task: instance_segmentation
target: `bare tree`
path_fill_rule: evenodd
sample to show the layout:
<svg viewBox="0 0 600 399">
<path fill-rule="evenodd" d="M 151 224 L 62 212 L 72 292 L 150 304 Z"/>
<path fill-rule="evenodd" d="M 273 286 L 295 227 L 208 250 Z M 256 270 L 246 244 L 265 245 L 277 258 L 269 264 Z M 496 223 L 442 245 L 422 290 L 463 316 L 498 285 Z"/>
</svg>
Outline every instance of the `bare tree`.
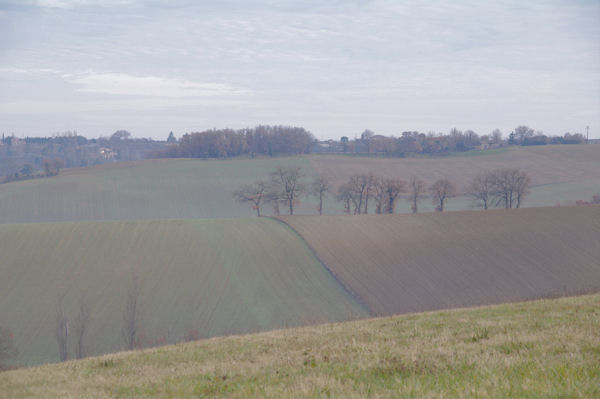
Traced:
<svg viewBox="0 0 600 399">
<path fill-rule="evenodd" d="M 274 187 L 277 187 L 277 191 L 280 192 L 287 203 L 289 208 L 289 214 L 293 216 L 294 207 L 299 200 L 299 198 L 303 193 L 305 188 L 301 180 L 304 176 L 304 175 L 300 167 L 292 167 L 294 166 L 285 167 L 279 166 L 276 171 L 271 173 L 271 180 Z"/>
<path fill-rule="evenodd" d="M 448 179 L 444 178 L 442 179 L 438 179 L 431 187 L 430 191 L 431 191 L 433 205 L 437 205 L 435 209 L 443 213 L 445 201 L 449 198 L 453 198 L 456 194 L 456 190 L 454 184 Z"/>
<path fill-rule="evenodd" d="M 124 324 L 121 331 L 127 349 L 131 350 L 135 349 L 139 333 L 139 317 L 140 319 L 139 310 L 139 286 L 137 274 L 134 274 L 128 289 L 126 306 L 123 313 L 123 320 Z"/>
<path fill-rule="evenodd" d="M 234 191 L 233 196 L 237 202 L 246 202 L 251 204 L 252 208 L 257 212 L 257 216 L 260 217 L 261 215 L 260 210 L 260 206 L 267 194 L 268 187 L 268 183 L 264 181 L 258 181 L 254 183 L 242 186 L 239 190 Z"/>
<path fill-rule="evenodd" d="M 519 127 L 515 128 L 512 134 L 517 143 L 521 144 L 527 139 L 534 136 L 534 130 L 526 126 L 517 126 Z"/>
<path fill-rule="evenodd" d="M 374 185 L 376 181 L 376 178 L 372 172 L 368 173 L 362 177 L 366 184 L 364 195 L 364 203 L 363 212 L 364 214 L 368 214 L 368 203 L 370 198 L 373 194 L 374 189 Z"/>
<path fill-rule="evenodd" d="M 280 204 L 282 204 L 282 202 L 286 202 L 286 200 L 282 194 L 281 193 L 281 192 L 276 189 L 269 189 L 266 194 L 264 199 L 267 202 L 271 205 L 273 209 L 273 213 L 278 216 L 281 212 L 280 211 Z"/>
<path fill-rule="evenodd" d="M 343 203 L 344 207 L 344 212 L 350 215 L 351 211 L 351 206 L 354 202 L 356 210 L 356 204 L 351 187 L 348 184 L 344 184 L 338 188 L 336 196 L 336 200 Z"/>
<path fill-rule="evenodd" d="M 68 359 L 68 341 L 69 331 L 68 320 L 65 315 L 64 311 L 63 302 L 63 295 L 59 295 L 57 302 L 56 323 L 56 336 L 59 352 L 60 361 L 63 362 Z"/>
<path fill-rule="evenodd" d="M 485 210 L 487 210 L 493 203 L 495 192 L 495 172 L 482 172 L 474 177 L 465 188 L 466 193 L 473 198 L 475 202 Z"/>
<path fill-rule="evenodd" d="M 319 199 L 319 202 L 317 208 L 319 215 L 322 215 L 323 207 L 323 199 L 327 196 L 330 191 L 330 185 L 327 179 L 323 176 L 319 176 L 312 182 L 310 192 Z"/>
<path fill-rule="evenodd" d="M 355 214 L 368 213 L 368 201 L 369 197 L 372 193 L 375 177 L 370 173 L 368 174 L 354 175 L 350 177 L 347 185 L 356 204 L 354 211 Z"/>
<path fill-rule="evenodd" d="M 14 341 L 14 336 L 11 330 L 4 328 L 0 327 L 0 370 L 2 370 L 4 366 L 4 362 L 9 359 L 17 355 L 17 350 Z"/>
<path fill-rule="evenodd" d="M 59 174 L 60 169 L 64 167 L 65 166 L 65 162 L 61 159 L 44 159 L 43 162 L 43 166 L 46 177 L 55 176 Z"/>
<path fill-rule="evenodd" d="M 87 331 L 89 322 L 91 314 L 91 306 L 83 294 L 79 297 L 79 311 L 75 320 L 75 336 L 77 341 L 76 344 L 76 357 L 79 359 L 83 358 L 85 354 L 84 349 L 84 336 Z"/>
<path fill-rule="evenodd" d="M 515 181 L 516 187 L 515 185 L 516 203 L 516 208 L 520 208 L 522 202 L 525 196 L 530 193 L 529 189 L 531 185 L 531 180 L 529 176 L 523 171 L 519 171 L 518 175 Z"/>
<path fill-rule="evenodd" d="M 517 169 L 500 169 L 494 172 L 494 190 L 497 200 L 496 204 L 508 208 L 519 208 L 524 198 L 529 192 L 529 188 L 531 184 L 531 180 L 526 173 Z"/>
<path fill-rule="evenodd" d="M 383 179 L 383 186 L 385 197 L 385 213 L 393 214 L 395 209 L 397 197 L 402 193 L 406 191 L 406 183 L 402 180 L 395 178 L 391 179 Z"/>
<path fill-rule="evenodd" d="M 373 197 L 375 201 L 375 213 L 380 214 L 384 211 L 386 200 L 386 194 L 385 190 L 384 179 L 380 177 L 376 177 L 373 182 Z"/>
<path fill-rule="evenodd" d="M 412 176 L 409 182 L 408 193 L 409 191 L 409 200 L 411 204 L 411 209 L 413 213 L 418 213 L 418 204 L 420 200 L 426 197 L 426 186 L 425 182 L 416 176 Z"/>
<path fill-rule="evenodd" d="M 491 134 L 491 138 L 493 143 L 496 144 L 501 144 L 502 142 L 502 132 L 498 129 L 494 129 Z"/>
</svg>

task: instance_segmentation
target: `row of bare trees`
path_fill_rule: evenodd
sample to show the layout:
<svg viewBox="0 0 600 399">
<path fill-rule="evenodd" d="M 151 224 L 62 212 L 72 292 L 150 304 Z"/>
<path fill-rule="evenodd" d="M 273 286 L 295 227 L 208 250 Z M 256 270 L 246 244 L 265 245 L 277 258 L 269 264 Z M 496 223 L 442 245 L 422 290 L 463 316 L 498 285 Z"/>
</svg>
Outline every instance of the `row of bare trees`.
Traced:
<svg viewBox="0 0 600 399">
<path fill-rule="evenodd" d="M 405 192 L 406 184 L 403 180 L 393 178 L 389 179 L 376 176 L 372 173 L 366 174 L 359 174 L 351 176 L 348 182 L 339 187 L 335 199 L 344 204 L 344 211 L 349 214 L 364 214 L 368 213 L 369 205 L 369 200 L 374 201 L 375 205 L 376 213 L 393 213 L 399 194 Z"/>
<path fill-rule="evenodd" d="M 351 214 L 368 214 L 370 199 L 375 203 L 375 213 L 379 214 L 386 213 L 393 214 L 401 194 L 408 194 L 407 198 L 411 205 L 412 212 L 417 214 L 419 202 L 430 193 L 432 200 L 438 211 L 443 211 L 448 198 L 454 197 L 457 193 L 454 184 L 447 179 L 439 179 L 429 188 L 423 180 L 413 175 L 408 182 L 398 178 L 387 178 L 370 174 L 359 174 L 351 176 L 348 182 L 339 187 L 336 196 L 336 200 L 343 203 L 345 213 Z"/>
<path fill-rule="evenodd" d="M 365 214 L 369 212 L 369 204 L 373 205 L 377 214 L 394 213 L 400 195 L 406 195 L 413 213 L 418 212 L 420 202 L 429 196 L 437 211 L 444 211 L 448 200 L 459 194 L 456 185 L 447 178 L 439 179 L 429 186 L 420 178 L 413 176 L 407 182 L 399 178 L 388 178 L 370 173 L 353 175 L 335 191 L 335 200 L 343 204 L 344 212 L 348 214 Z M 279 216 L 281 206 L 286 207 L 290 215 L 294 215 L 294 210 L 302 196 L 312 196 L 318 200 L 317 211 L 322 215 L 324 199 L 334 192 L 331 185 L 324 176 L 318 176 L 308 185 L 302 180 L 305 176 L 300 167 L 280 166 L 270 174 L 268 180 L 259 180 L 243 186 L 234 192 L 234 197 L 238 202 L 249 203 L 256 212 L 261 217 L 261 207 L 270 203 L 275 214 Z M 465 188 L 464 192 L 475 200 L 477 206 L 487 209 L 491 207 L 519 208 L 528 192 L 532 181 L 526 173 L 517 169 L 504 168 L 481 173 L 474 177 Z"/>
<path fill-rule="evenodd" d="M 89 325 L 91 317 L 91 304 L 82 293 L 78 301 L 78 312 L 74 320 L 73 330 L 71 330 L 68 317 L 65 312 L 63 304 L 64 295 L 59 295 L 58 298 L 56 312 L 56 325 L 55 336 L 58 347 L 60 361 L 66 361 L 69 357 L 69 341 L 74 335 L 75 343 L 75 355 L 77 359 L 82 359 L 85 355 L 84 339 L 89 329 Z M 134 275 L 130 284 L 127 290 L 127 299 L 123 315 L 123 326 L 121 332 L 126 348 L 132 350 L 137 346 L 140 332 L 139 295 L 140 293 L 137 275 Z"/>
<path fill-rule="evenodd" d="M 289 166 L 287 167 L 279 166 L 276 170 L 270 173 L 268 180 L 259 180 L 253 183 L 244 185 L 233 193 L 235 199 L 239 202 L 251 204 L 253 210 L 257 211 L 257 216 L 261 216 L 261 206 L 268 204 L 272 206 L 275 214 L 280 215 L 280 205 L 287 207 L 290 215 L 294 215 L 294 209 L 301 197 L 307 193 L 307 190 L 313 191 L 313 186 L 318 188 L 319 196 L 320 200 L 319 205 L 319 211 L 322 212 L 323 199 L 329 189 L 328 183 L 323 179 L 318 182 L 316 180 L 311 186 L 307 186 L 302 180 L 305 175 L 300 167 Z"/>
<path fill-rule="evenodd" d="M 480 173 L 472 179 L 465 189 L 466 193 L 476 201 L 476 204 L 486 210 L 490 207 L 519 208 L 521 205 L 525 196 L 530 193 L 531 180 L 529 176 L 523 171 L 516 169 L 504 168 Z"/>
</svg>

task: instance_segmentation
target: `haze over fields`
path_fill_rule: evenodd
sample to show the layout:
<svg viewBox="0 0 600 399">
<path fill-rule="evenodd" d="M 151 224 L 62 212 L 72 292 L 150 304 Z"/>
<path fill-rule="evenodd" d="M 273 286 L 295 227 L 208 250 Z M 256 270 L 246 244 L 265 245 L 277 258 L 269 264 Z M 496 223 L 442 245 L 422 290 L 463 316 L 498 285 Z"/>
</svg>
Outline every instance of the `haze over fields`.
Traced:
<svg viewBox="0 0 600 399">
<path fill-rule="evenodd" d="M 250 217 L 256 214 L 249 205 L 236 203 L 232 193 L 242 185 L 251 183 L 258 179 L 266 179 L 278 165 L 301 166 L 308 182 L 319 174 L 327 178 L 335 190 L 353 174 L 372 172 L 385 177 L 397 177 L 407 181 L 413 175 L 420 177 L 429 185 L 439 178 L 447 178 L 457 185 L 459 196 L 448 200 L 448 210 L 473 209 L 473 202 L 462 193 L 467 182 L 478 173 L 508 166 L 525 171 L 532 179 L 532 193 L 526 197 L 523 206 L 550 206 L 573 203 L 577 200 L 587 200 L 600 191 L 600 145 L 562 145 L 538 147 L 512 147 L 483 154 L 470 153 L 466 156 L 413 158 L 379 158 L 318 155 L 295 157 L 219 160 L 179 159 L 151 160 L 125 164 L 106 165 L 102 167 L 66 170 L 51 179 L 38 179 L 0 185 L 0 223 L 44 222 L 53 221 L 190 218 Z M 315 214 L 316 198 L 301 198 L 298 214 Z M 344 207 L 329 196 L 324 207 L 325 214 L 341 214 Z M 401 197 L 396 212 L 410 212 L 409 201 Z M 425 212 L 435 209 L 428 198 L 420 205 Z M 267 205 L 263 211 L 269 215 L 272 211 Z"/>
<path fill-rule="evenodd" d="M 442 397 L 600 397 L 600 1 L 581 0 L 414 1 L 408 0 L 0 0 L 0 398 L 9 397 Z"/>
</svg>

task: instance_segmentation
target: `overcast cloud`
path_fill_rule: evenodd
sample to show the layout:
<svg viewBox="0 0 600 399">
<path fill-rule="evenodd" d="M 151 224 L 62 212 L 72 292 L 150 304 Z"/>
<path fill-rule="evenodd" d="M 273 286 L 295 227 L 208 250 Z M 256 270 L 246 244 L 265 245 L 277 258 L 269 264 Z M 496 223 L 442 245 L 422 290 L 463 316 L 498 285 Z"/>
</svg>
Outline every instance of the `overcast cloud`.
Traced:
<svg viewBox="0 0 600 399">
<path fill-rule="evenodd" d="M 447 132 L 452 128 L 471 129 L 483 134 L 499 128 L 506 134 L 521 123 L 549 134 L 584 131 L 589 124 L 591 137 L 600 137 L 600 2 L 596 1 L 363 1 L 258 1 L 118 1 L 64 0 L 0 1 L 0 132 L 19 135 L 47 135 L 72 129 L 87 137 L 106 136 L 119 129 L 128 129 L 134 136 L 165 139 L 170 130 L 180 134 L 212 128 L 238 128 L 260 124 L 302 125 L 320 138 L 354 137 L 367 128 L 381 134 L 398 135 L 405 130 Z"/>
</svg>

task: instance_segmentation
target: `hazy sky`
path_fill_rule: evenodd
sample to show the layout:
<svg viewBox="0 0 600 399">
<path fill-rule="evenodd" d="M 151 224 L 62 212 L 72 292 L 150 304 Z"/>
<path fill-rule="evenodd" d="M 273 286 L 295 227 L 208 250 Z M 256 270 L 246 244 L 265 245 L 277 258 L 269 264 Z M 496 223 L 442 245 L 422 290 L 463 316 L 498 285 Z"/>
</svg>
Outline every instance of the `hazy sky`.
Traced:
<svg viewBox="0 0 600 399">
<path fill-rule="evenodd" d="M 107 136 L 119 129 L 129 130 L 135 137 L 165 138 L 172 129 L 177 137 L 186 132 L 225 127 L 238 128 L 260 124 L 301 125 L 320 138 L 354 137 L 367 128 L 384 135 L 398 135 L 405 130 L 448 132 L 451 128 L 472 129 L 483 135 L 498 127 L 506 134 L 522 123 L 550 135 L 584 131 L 589 124 L 591 137 L 600 137 L 600 1 L 527 1 L 523 0 L 471 1 L 393 1 L 389 0 L 319 1 L 240 0 L 220 1 L 180 1 L 0 0 L 0 132 L 18 135 L 47 135 L 72 129 L 87 137 Z"/>
</svg>

